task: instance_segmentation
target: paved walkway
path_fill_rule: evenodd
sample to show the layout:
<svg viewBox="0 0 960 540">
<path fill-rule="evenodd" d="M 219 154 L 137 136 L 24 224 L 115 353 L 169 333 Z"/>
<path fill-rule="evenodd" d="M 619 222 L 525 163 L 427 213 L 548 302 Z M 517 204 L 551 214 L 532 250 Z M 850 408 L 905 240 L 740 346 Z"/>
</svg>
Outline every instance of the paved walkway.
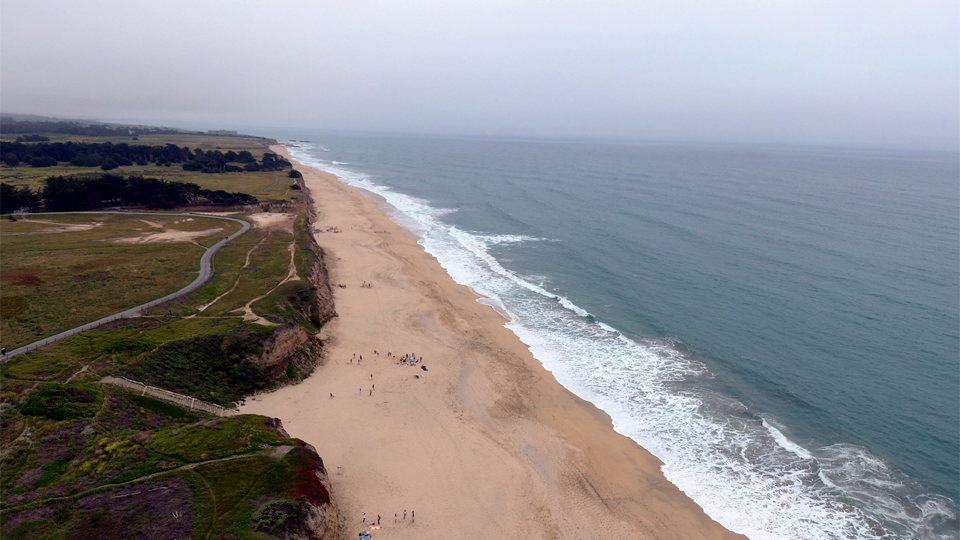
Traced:
<svg viewBox="0 0 960 540">
<path fill-rule="evenodd" d="M 138 215 L 168 215 L 198 217 L 227 220 L 236 222 L 242 225 L 240 230 L 210 247 L 201 257 L 199 274 L 193 282 L 178 291 L 119 313 L 105 317 L 79 327 L 68 330 L 13 350 L 7 353 L 7 358 L 53 343 L 75 334 L 88 330 L 117 319 L 137 317 L 141 315 L 142 310 L 158 305 L 186 294 L 196 289 L 210 278 L 212 274 L 212 257 L 222 246 L 243 234 L 251 228 L 251 223 L 240 219 L 221 216 L 187 213 L 145 213 L 123 212 L 121 214 Z M 67 212 L 71 213 L 80 213 L 99 214 L 111 212 Z"/>
</svg>

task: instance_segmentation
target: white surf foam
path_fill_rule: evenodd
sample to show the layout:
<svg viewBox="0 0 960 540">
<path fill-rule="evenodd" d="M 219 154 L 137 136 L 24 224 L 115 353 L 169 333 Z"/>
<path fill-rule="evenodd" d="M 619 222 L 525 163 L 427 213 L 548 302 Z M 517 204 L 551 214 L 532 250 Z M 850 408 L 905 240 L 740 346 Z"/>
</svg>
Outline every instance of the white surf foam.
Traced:
<svg viewBox="0 0 960 540">
<path fill-rule="evenodd" d="M 788 439 L 780 430 L 769 423 L 766 418 L 762 419 L 762 424 L 767 430 L 779 446 L 803 459 L 813 459 L 813 456 L 801 446 Z"/>
<path fill-rule="evenodd" d="M 439 218 L 452 210 L 433 208 L 428 202 L 374 183 L 367 175 L 316 160 L 307 145 L 290 150 L 299 161 L 337 175 L 344 183 L 379 194 L 394 210 L 390 216 L 419 235 L 421 246 L 438 260 L 454 280 L 471 288 L 510 321 L 505 325 L 529 346 L 535 357 L 568 389 L 597 405 L 612 417 L 615 429 L 635 440 L 663 461 L 663 473 L 719 523 L 754 540 L 781 539 L 834 539 L 931 538 L 922 532 L 945 520 L 956 519 L 949 501 L 930 496 L 922 500 L 895 500 L 873 483 L 903 482 L 887 465 L 859 447 L 839 446 L 809 450 L 790 440 L 767 419 L 758 420 L 744 415 L 742 403 L 725 405 L 721 397 L 697 394 L 676 384 L 705 374 L 704 368 L 665 343 L 642 343 L 628 338 L 605 323 L 596 323 L 589 313 L 564 297 L 522 278 L 502 266 L 487 250 L 494 245 L 545 240 L 511 235 L 477 235 L 443 223 Z"/>
</svg>

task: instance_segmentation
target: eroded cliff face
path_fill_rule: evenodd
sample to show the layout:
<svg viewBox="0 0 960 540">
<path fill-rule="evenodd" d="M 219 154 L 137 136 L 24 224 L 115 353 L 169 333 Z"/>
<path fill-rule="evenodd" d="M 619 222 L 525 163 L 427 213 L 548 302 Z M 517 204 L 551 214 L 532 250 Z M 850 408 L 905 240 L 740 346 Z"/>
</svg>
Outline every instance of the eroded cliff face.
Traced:
<svg viewBox="0 0 960 540">
<path fill-rule="evenodd" d="M 309 245 L 314 255 L 308 278 L 317 289 L 316 293 L 319 312 L 319 320 L 321 325 L 327 322 L 331 319 L 337 316 L 334 304 L 332 288 L 330 283 L 329 276 L 325 261 L 325 252 L 317 243 L 313 235 L 311 233 Z"/>
<path fill-rule="evenodd" d="M 264 367 L 266 379 L 271 380 L 281 376 L 288 370 L 288 366 L 293 365 L 297 379 L 302 379 L 322 362 L 322 351 L 320 342 L 316 337 L 311 335 L 301 326 L 291 324 L 275 330 L 263 345 L 263 351 L 260 356 L 250 360 Z"/>
</svg>

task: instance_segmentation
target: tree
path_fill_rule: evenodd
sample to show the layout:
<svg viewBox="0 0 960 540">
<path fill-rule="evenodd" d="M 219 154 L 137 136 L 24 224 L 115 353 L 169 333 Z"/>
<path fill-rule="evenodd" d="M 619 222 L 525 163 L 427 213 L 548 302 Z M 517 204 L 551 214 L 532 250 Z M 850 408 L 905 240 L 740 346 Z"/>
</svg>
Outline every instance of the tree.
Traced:
<svg viewBox="0 0 960 540">
<path fill-rule="evenodd" d="M 101 167 L 102 170 L 107 171 L 117 168 L 119 165 L 113 158 L 108 158 L 102 162 Z"/>
<path fill-rule="evenodd" d="M 11 167 L 16 167 L 19 165 L 20 161 L 15 153 L 11 152 L 4 155 L 4 163 Z"/>
<path fill-rule="evenodd" d="M 0 183 L 0 212 L 5 214 L 13 212 L 21 208 L 40 205 L 40 194 L 32 191 L 26 186 L 15 186 L 5 183 Z"/>
</svg>

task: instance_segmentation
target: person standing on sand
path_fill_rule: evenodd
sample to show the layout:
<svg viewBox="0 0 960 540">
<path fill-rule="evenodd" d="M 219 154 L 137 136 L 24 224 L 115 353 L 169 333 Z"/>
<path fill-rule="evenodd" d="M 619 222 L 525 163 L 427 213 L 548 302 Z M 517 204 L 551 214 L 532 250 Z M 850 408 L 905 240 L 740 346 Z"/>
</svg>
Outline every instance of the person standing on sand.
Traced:
<svg viewBox="0 0 960 540">
<path fill-rule="evenodd" d="M 377 517 L 377 523 L 378 527 L 380 525 L 381 517 L 379 514 Z"/>
<path fill-rule="evenodd" d="M 366 513 L 363 513 L 362 523 L 366 523 Z"/>
<path fill-rule="evenodd" d="M 407 516 L 407 512 L 405 509 L 403 512 L 403 517 L 405 520 Z"/>
</svg>

